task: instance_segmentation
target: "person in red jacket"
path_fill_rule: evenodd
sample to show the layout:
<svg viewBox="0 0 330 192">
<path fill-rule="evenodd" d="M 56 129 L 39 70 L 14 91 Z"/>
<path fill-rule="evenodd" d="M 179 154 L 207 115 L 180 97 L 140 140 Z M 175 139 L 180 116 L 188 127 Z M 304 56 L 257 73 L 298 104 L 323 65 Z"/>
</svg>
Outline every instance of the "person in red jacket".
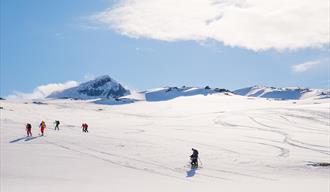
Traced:
<svg viewBox="0 0 330 192">
<path fill-rule="evenodd" d="M 87 123 L 83 123 L 82 126 L 82 131 L 84 132 L 88 132 L 88 124 Z"/>
<path fill-rule="evenodd" d="M 29 136 L 27 137 L 32 136 L 32 130 L 31 132 L 32 128 L 32 127 L 30 123 L 27 123 L 26 126 L 27 136 Z"/>
<path fill-rule="evenodd" d="M 42 137 L 44 134 L 44 130 L 46 127 L 46 125 L 44 121 L 42 121 L 39 126 L 40 127 L 41 135 Z"/>
</svg>

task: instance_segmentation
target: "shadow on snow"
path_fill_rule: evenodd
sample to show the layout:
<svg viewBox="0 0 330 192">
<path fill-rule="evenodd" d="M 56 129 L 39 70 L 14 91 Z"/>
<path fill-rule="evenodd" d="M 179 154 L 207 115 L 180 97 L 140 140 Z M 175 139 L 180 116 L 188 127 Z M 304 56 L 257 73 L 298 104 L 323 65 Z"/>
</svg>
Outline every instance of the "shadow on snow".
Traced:
<svg viewBox="0 0 330 192">
<path fill-rule="evenodd" d="M 187 171 L 187 176 L 185 177 L 193 177 L 196 173 L 196 169 L 194 168 L 190 169 L 192 170 Z"/>
<path fill-rule="evenodd" d="M 41 136 L 37 136 L 29 137 L 25 136 L 25 137 L 18 138 L 11 141 L 8 143 L 14 143 L 18 142 L 22 140 L 27 141 L 33 140 Z"/>
</svg>

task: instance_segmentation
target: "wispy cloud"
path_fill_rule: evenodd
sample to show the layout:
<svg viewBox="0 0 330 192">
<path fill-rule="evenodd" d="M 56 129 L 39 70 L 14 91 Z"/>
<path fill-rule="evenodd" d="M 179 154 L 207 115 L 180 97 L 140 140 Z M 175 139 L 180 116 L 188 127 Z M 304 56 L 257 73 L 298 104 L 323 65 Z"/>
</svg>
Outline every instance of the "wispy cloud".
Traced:
<svg viewBox="0 0 330 192">
<path fill-rule="evenodd" d="M 14 92 L 14 94 L 7 96 L 7 99 L 13 99 L 17 100 L 22 99 L 41 99 L 45 98 L 54 92 L 63 90 L 69 88 L 74 87 L 78 85 L 78 82 L 74 81 L 68 81 L 68 82 L 61 84 L 63 83 L 58 83 L 43 85 L 39 86 L 32 91 L 34 92 L 30 93 Z"/>
<path fill-rule="evenodd" d="M 322 62 L 322 60 L 316 60 L 312 61 L 309 61 L 302 63 L 292 66 L 292 69 L 293 71 L 298 73 L 305 72 L 316 66 L 321 64 Z"/>
<path fill-rule="evenodd" d="M 155 52 L 155 50 L 151 48 L 137 47 L 135 47 L 135 51 L 138 52 L 143 52 L 150 53 Z"/>
<path fill-rule="evenodd" d="M 195 40 L 199 42 L 209 39 L 213 39 L 228 46 L 235 46 L 257 51 L 272 49 L 280 50 L 305 48 L 310 47 L 321 47 L 329 43 L 329 4 L 328 0 L 314 0 L 316 1 L 305 0 L 199 0 L 121 0 L 112 8 L 91 16 L 92 20 L 100 22 L 124 35 L 136 38 L 143 37 L 166 41 Z"/>
<path fill-rule="evenodd" d="M 84 75 L 84 80 L 88 81 L 91 80 L 95 79 L 96 76 L 93 74 L 89 73 Z"/>
</svg>

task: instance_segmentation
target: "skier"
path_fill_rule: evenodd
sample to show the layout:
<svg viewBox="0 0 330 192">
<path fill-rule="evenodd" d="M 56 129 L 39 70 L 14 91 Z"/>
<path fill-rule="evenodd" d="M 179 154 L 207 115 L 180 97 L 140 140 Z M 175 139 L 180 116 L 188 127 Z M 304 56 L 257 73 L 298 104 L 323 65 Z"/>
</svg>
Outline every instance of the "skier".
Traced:
<svg viewBox="0 0 330 192">
<path fill-rule="evenodd" d="M 42 137 L 44 134 L 44 130 L 46 127 L 46 125 L 44 121 L 42 121 L 39 126 L 40 127 L 41 135 Z"/>
<path fill-rule="evenodd" d="M 81 130 L 84 132 L 88 132 L 88 127 L 87 123 L 83 123 L 82 126 L 83 129 Z"/>
<path fill-rule="evenodd" d="M 27 123 L 26 125 L 27 137 L 32 136 L 32 132 L 31 131 L 32 127 L 30 123 Z"/>
<path fill-rule="evenodd" d="M 193 153 L 190 157 L 191 161 L 191 167 L 193 168 L 197 168 L 198 166 L 198 151 L 196 149 L 192 148 Z"/>
<path fill-rule="evenodd" d="M 59 120 L 55 120 L 54 125 L 55 123 L 55 130 L 59 130 L 59 126 L 60 122 Z"/>
</svg>

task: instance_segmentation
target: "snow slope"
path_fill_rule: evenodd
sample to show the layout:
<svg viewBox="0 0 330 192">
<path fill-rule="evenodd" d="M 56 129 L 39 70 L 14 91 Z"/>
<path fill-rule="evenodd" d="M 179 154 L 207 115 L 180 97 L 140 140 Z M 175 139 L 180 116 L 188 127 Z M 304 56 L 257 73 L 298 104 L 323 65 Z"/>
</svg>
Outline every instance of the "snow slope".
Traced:
<svg viewBox="0 0 330 192">
<path fill-rule="evenodd" d="M 235 94 L 244 96 L 253 97 L 271 98 L 278 99 L 289 100 L 287 99 L 296 100 L 300 99 L 317 98 L 321 99 L 324 98 L 330 98 L 330 90 L 315 89 L 301 88 L 280 88 L 261 86 L 252 86 L 234 91 Z"/>
<path fill-rule="evenodd" d="M 48 98 L 55 98 L 64 99 L 68 98 L 79 99 L 88 99 L 109 98 L 115 98 L 120 97 L 126 95 L 130 93 L 130 91 L 125 89 L 122 85 L 107 75 L 104 75 L 99 77 L 95 79 L 81 84 L 76 87 L 71 88 L 63 90 L 63 91 L 53 93 L 48 96 Z"/>
<path fill-rule="evenodd" d="M 203 88 L 199 87 L 188 87 L 184 86 L 180 88 L 176 87 L 167 87 L 157 88 L 145 91 L 137 92 L 133 92 L 130 94 L 119 98 L 101 99 L 97 100 L 93 103 L 100 104 L 113 105 L 117 105 L 130 104 L 138 101 L 157 102 L 171 100 L 179 97 L 183 97 L 201 95 L 208 96 L 206 95 L 218 94 L 233 95 L 229 90 L 225 89 L 220 89 L 218 88 L 212 89 L 208 87 Z"/>
<path fill-rule="evenodd" d="M 125 105 L 99 105 L 89 101 L 79 100 L 46 100 L 41 103 L 23 102 L 5 100 L 1 101 L 1 168 L 1 191 L 6 192 L 57 192 L 76 191 L 85 192 L 89 191 L 106 192 L 141 191 L 145 192 L 218 191 L 234 192 L 249 191 L 270 191 L 329 192 L 330 168 L 309 166 L 311 162 L 330 162 L 329 141 L 329 114 L 329 99 L 316 100 L 278 101 L 221 94 L 211 94 L 177 98 L 160 102 L 151 102 L 141 101 Z M 200 151 L 201 169 L 191 170 L 188 165 L 192 146 Z M 39 138 L 37 126 L 42 119 L 47 123 L 46 136 Z M 32 123 L 34 137 L 30 139 L 25 138 L 24 124 L 28 122 Z M 84 121 L 89 124 L 89 133 L 82 133 L 80 126 Z M 60 131 L 53 130 L 55 119 L 61 120 Z"/>
</svg>

